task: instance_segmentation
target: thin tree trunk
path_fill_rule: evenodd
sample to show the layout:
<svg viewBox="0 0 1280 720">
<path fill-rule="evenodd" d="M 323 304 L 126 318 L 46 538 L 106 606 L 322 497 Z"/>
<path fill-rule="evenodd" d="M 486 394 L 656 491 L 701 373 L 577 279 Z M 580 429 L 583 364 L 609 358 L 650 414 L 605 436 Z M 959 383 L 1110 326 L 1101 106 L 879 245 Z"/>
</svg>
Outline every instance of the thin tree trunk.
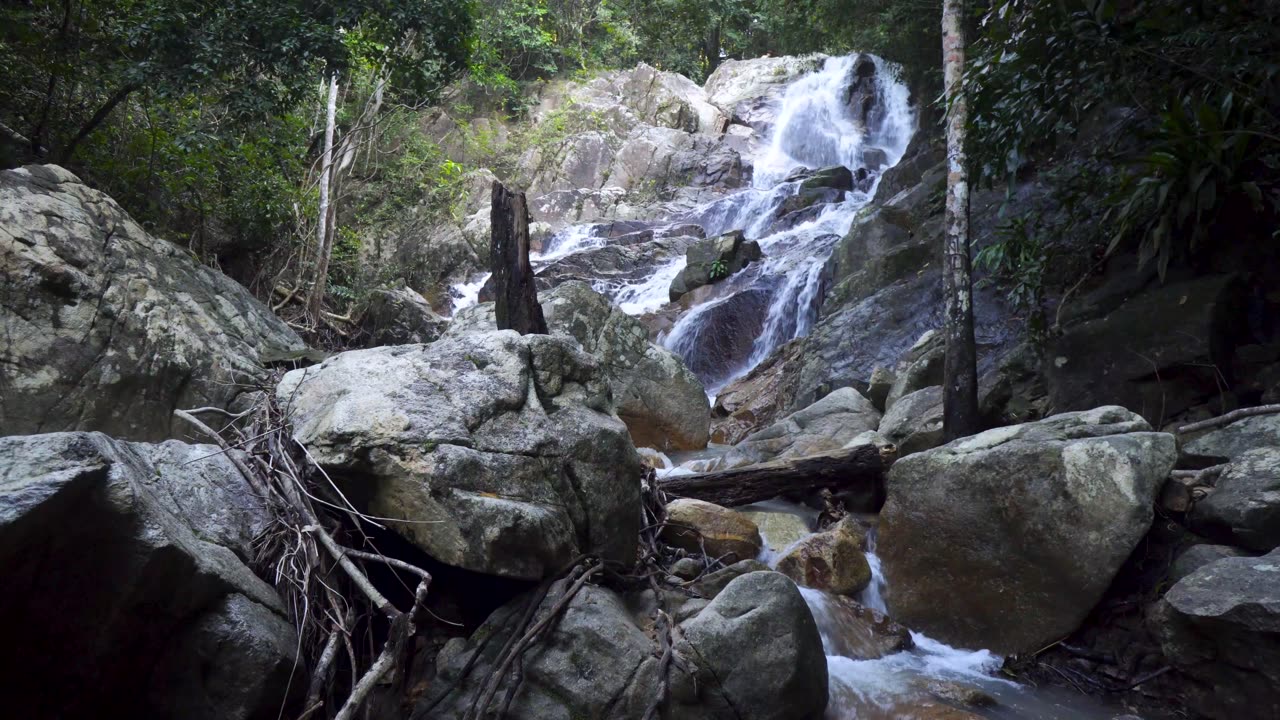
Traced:
<svg viewBox="0 0 1280 720">
<path fill-rule="evenodd" d="M 75 151 L 80 143 L 103 123 L 113 110 L 132 93 L 142 86 L 135 84 L 129 84 L 121 87 L 98 109 L 85 125 L 83 125 L 77 134 L 57 155 L 57 161 L 64 164 L 73 157 Z"/>
<path fill-rule="evenodd" d="M 967 153 L 965 148 L 968 111 L 962 80 L 965 62 L 964 24 L 966 4 L 964 0 L 944 0 L 942 19 L 944 78 L 946 88 L 948 165 L 945 223 L 944 282 L 946 347 L 944 369 L 944 434 L 948 440 L 973 434 L 979 430 L 976 359 L 973 310 L 969 226 L 970 203 Z"/>
<path fill-rule="evenodd" d="M 336 72 L 330 77 L 326 113 L 326 127 L 319 188 L 319 202 L 317 228 L 317 254 L 315 266 L 315 276 L 308 304 L 308 311 L 313 318 L 319 318 L 326 289 L 326 283 L 331 251 L 330 195 L 332 176 L 337 94 L 338 89 Z"/>
<path fill-rule="evenodd" d="M 491 197 L 491 266 L 495 296 L 495 312 L 498 329 L 513 329 L 522 334 L 548 334 L 547 325 L 538 298 L 529 256 L 529 217 L 524 193 L 511 191 L 498 181 L 493 182 Z"/>
</svg>

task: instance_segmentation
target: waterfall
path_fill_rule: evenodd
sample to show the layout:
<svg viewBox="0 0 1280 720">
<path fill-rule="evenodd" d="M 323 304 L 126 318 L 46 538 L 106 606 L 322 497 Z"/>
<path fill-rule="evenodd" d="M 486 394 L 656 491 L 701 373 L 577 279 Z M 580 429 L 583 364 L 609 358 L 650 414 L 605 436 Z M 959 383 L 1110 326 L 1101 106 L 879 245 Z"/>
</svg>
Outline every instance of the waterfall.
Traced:
<svg viewBox="0 0 1280 720">
<path fill-rule="evenodd" d="M 661 342 L 683 358 L 713 395 L 766 360 L 777 347 L 809 333 L 817 320 L 824 266 L 836 244 L 847 234 L 857 213 L 870 202 L 882 172 L 900 161 L 915 129 L 915 116 L 895 66 L 869 54 L 828 58 L 821 69 L 793 81 L 774 102 L 774 122 L 767 141 L 753 159 L 753 185 L 693 209 L 673 222 L 699 224 L 709 238 L 736 229 L 760 244 L 765 259 L 711 287 L 702 302 L 681 315 Z M 813 170 L 840 165 L 865 174 L 866 180 L 838 202 L 821 205 L 803 219 L 778 223 L 781 205 L 798 192 L 802 182 L 787 178 L 798 169 Z M 628 282 L 596 281 L 594 288 L 610 297 L 624 312 L 637 315 L 660 310 L 668 301 L 668 287 L 686 264 L 683 256 L 654 267 L 646 279 Z M 565 228 L 547 241 L 541 253 L 530 255 L 536 269 L 573 254 L 608 244 L 598 224 L 581 224 Z M 453 286 L 455 311 L 474 303 L 487 275 Z"/>
<path fill-rule="evenodd" d="M 766 258 L 749 281 L 725 282 L 712 298 L 681 317 L 663 343 L 682 356 L 714 394 L 764 361 L 780 345 L 809 333 L 816 321 L 823 268 L 836 243 L 848 232 L 857 213 L 870 202 L 881 172 L 901 160 L 915 127 L 915 115 L 908 101 L 908 92 L 893 65 L 868 55 L 828 58 L 821 70 L 794 81 L 777 101 L 776 120 L 767 146 L 755 161 L 753 187 L 696 211 L 690 219 L 703 225 L 709 236 L 736 229 L 759 242 Z M 796 193 L 800 183 L 785 179 L 798 168 L 816 169 L 835 165 L 867 170 L 872 179 L 869 188 L 849 192 L 843 202 L 826 206 L 817 216 L 794 227 L 770 232 L 779 205 Z M 740 309 L 725 305 L 742 292 L 768 297 L 765 315 L 743 357 L 725 353 L 724 333 L 707 331 L 707 326 Z M 874 86 L 874 109 L 861 124 L 848 107 L 851 84 L 857 82 L 857 69 L 873 62 L 875 73 L 865 84 Z M 888 165 L 864 163 L 870 149 Z"/>
</svg>

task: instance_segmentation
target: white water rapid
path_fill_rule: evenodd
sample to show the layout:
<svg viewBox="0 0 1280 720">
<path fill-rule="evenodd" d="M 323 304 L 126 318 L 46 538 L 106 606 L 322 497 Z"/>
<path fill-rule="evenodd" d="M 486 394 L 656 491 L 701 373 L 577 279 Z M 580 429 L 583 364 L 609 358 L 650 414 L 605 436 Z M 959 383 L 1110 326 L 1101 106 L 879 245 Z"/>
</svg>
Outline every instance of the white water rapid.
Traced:
<svg viewBox="0 0 1280 720">
<path fill-rule="evenodd" d="M 800 591 L 815 618 L 827 657 L 830 698 L 825 720 L 910 720 L 923 712 L 923 704 L 937 703 L 935 694 L 941 687 L 960 688 L 985 694 L 996 702 L 994 706 L 966 709 L 976 717 L 1017 720 L 1108 720 L 1118 714 L 1085 697 L 1053 689 L 1032 689 L 997 675 L 1004 659 L 986 650 L 957 649 L 917 632 L 909 633 L 915 647 L 874 659 L 863 659 L 857 655 L 864 637 L 862 630 L 850 630 L 846 607 L 835 597 L 823 591 L 801 587 Z M 871 530 L 866 556 L 872 571 L 872 581 L 857 599 L 862 606 L 885 613 L 885 582 L 875 550 L 875 530 Z M 793 514 L 811 523 L 813 511 L 777 499 L 752 506 L 752 510 Z M 787 552 L 772 553 L 767 525 L 761 527 L 765 547 L 759 559 L 773 567 Z"/>
</svg>

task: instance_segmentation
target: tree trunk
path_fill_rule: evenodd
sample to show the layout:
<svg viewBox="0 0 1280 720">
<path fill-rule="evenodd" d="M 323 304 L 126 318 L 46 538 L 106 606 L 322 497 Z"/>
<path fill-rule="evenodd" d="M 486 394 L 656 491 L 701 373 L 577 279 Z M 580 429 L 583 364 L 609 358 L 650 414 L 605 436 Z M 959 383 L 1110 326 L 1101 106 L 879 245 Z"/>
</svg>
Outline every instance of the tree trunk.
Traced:
<svg viewBox="0 0 1280 720">
<path fill-rule="evenodd" d="M 319 203 L 317 225 L 317 255 L 315 265 L 315 275 L 308 304 L 308 312 L 312 318 L 319 319 L 326 290 L 327 276 L 331 251 L 332 228 L 329 221 L 330 209 L 330 193 L 332 182 L 337 93 L 338 89 L 336 72 L 330 78 L 326 109 L 326 129 L 319 184 Z"/>
<path fill-rule="evenodd" d="M 57 153 L 57 162 L 64 165 L 71 160 L 79 144 L 99 127 L 117 106 L 142 86 L 135 84 L 128 84 L 121 87 L 101 105 L 94 114 L 81 128 L 68 144 Z"/>
<path fill-rule="evenodd" d="M 942 21 L 945 94 L 948 107 L 947 119 L 948 170 L 945 215 L 945 245 L 943 274 L 945 306 L 944 435 L 949 440 L 973 434 L 979 431 L 976 359 L 973 310 L 969 226 L 970 199 L 966 142 L 968 111 L 962 80 L 965 62 L 964 15 L 966 3 L 962 0 L 944 0 Z"/>
<path fill-rule="evenodd" d="M 529 217 L 524 193 L 512 191 L 496 180 L 492 187 L 491 202 L 491 266 L 495 296 L 495 312 L 498 329 L 513 329 L 522 334 L 548 334 L 547 326 L 537 295 L 533 272 L 529 258 Z"/>
<path fill-rule="evenodd" d="M 891 446 L 885 449 L 869 444 L 833 452 L 720 471 L 672 477 L 659 480 L 658 487 L 669 495 L 701 500 L 728 507 L 744 505 L 769 499 L 786 493 L 802 493 L 827 488 L 837 491 L 862 489 L 875 499 L 873 505 L 877 511 L 884 498 L 884 475 L 896 457 L 896 449 Z"/>
</svg>

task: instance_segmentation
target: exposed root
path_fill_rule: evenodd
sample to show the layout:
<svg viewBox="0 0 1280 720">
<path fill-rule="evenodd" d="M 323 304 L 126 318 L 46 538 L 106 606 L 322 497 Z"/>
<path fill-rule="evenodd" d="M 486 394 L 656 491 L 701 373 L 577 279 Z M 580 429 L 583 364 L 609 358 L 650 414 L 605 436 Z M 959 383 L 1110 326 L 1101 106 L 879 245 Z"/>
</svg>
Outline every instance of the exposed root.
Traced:
<svg viewBox="0 0 1280 720">
<path fill-rule="evenodd" d="M 299 718 L 331 718 L 346 720 L 356 717 L 379 682 L 401 666 L 416 630 L 415 614 L 426 600 L 432 579 L 430 573 L 406 561 L 344 546 L 343 516 L 359 527 L 365 518 L 344 498 L 329 491 L 322 473 L 288 436 L 288 423 L 270 393 L 264 393 L 266 399 L 252 410 L 236 414 L 222 412 L 235 423 L 220 433 L 196 418 L 194 412 L 211 412 L 207 407 L 192 411 L 174 410 L 174 414 L 216 443 L 266 506 L 275 520 L 256 544 L 258 567 L 272 580 L 293 616 L 311 679 Z M 419 578 L 412 605 L 404 610 L 396 607 L 370 579 L 362 564 L 381 564 Z M 376 652 L 368 610 L 384 616 L 388 628 L 380 652 Z M 345 648 L 351 679 L 345 694 L 335 671 L 341 649 Z M 367 642 L 352 642 L 362 617 Z"/>
</svg>

